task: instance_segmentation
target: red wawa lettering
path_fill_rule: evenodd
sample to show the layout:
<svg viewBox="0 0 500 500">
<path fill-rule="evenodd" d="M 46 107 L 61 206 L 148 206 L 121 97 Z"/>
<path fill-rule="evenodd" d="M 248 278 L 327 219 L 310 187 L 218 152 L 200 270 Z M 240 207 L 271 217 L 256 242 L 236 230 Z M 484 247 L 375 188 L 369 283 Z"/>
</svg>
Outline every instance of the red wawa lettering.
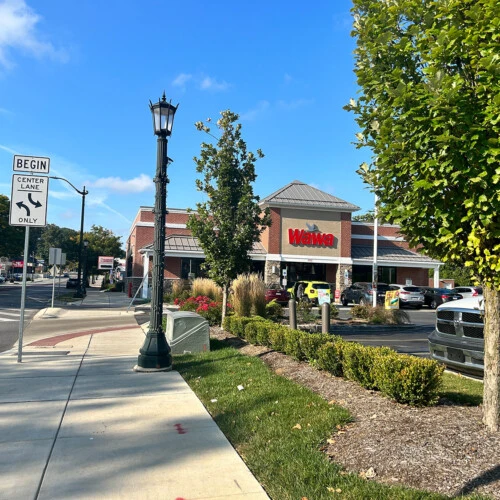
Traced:
<svg viewBox="0 0 500 500">
<path fill-rule="evenodd" d="M 289 243 L 291 244 L 304 245 L 323 246 L 334 247 L 334 235 L 330 233 L 311 232 L 298 229 L 289 229 Z"/>
</svg>

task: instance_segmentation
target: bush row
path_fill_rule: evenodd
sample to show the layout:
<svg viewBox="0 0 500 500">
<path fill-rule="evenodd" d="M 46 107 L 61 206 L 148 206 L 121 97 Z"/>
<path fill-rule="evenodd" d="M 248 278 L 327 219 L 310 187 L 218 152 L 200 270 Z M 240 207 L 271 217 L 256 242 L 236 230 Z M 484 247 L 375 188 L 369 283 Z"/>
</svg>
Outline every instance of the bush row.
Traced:
<svg viewBox="0 0 500 500">
<path fill-rule="evenodd" d="M 263 345 L 302 361 L 307 361 L 318 368 L 329 372 L 333 375 L 355 381 L 367 389 L 377 390 L 397 402 L 417 406 L 431 406 L 438 402 L 444 368 L 435 361 L 402 354 L 385 347 L 369 347 L 353 342 L 344 341 L 341 337 L 327 334 L 312 334 L 277 324 L 260 317 L 248 317 L 226 316 L 223 326 L 224 330 L 245 339 L 251 343 Z"/>
</svg>

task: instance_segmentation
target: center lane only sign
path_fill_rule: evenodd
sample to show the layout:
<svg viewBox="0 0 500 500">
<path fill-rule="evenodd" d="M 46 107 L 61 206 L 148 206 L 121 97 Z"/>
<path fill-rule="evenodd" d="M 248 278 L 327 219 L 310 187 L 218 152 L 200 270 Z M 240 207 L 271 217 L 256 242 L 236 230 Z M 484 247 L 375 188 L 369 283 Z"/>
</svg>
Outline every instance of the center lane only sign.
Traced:
<svg viewBox="0 0 500 500">
<path fill-rule="evenodd" d="M 12 191 L 10 207 L 10 217 L 9 224 L 15 226 L 30 226 L 39 227 L 46 226 L 48 190 L 49 178 L 41 176 L 13 174 L 12 183 Z"/>
</svg>

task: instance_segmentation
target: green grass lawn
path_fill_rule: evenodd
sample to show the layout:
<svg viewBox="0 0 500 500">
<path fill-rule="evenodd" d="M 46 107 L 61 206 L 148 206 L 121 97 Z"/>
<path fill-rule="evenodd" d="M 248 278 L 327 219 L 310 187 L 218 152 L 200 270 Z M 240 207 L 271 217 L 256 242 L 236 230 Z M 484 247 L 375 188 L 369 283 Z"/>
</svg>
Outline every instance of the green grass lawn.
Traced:
<svg viewBox="0 0 500 500">
<path fill-rule="evenodd" d="M 331 435 L 350 421 L 350 416 L 347 410 L 335 405 L 330 405 L 319 396 L 308 389 L 273 373 L 258 358 L 245 356 L 213 339 L 210 344 L 213 351 L 201 354 L 178 356 L 174 358 L 174 369 L 180 372 L 209 411 L 219 427 L 233 445 L 273 500 L 300 499 L 316 500 L 337 498 L 348 499 L 439 499 L 448 497 L 407 488 L 381 485 L 344 472 L 340 466 L 330 462 L 325 454 L 320 449 Z M 451 380 L 446 382 L 446 392 L 451 394 L 458 390 Z"/>
<path fill-rule="evenodd" d="M 468 406 L 477 406 L 481 404 L 483 399 L 483 383 L 478 380 L 474 380 L 457 374 L 443 373 L 443 386 L 440 394 L 447 399 L 455 403 Z"/>
</svg>

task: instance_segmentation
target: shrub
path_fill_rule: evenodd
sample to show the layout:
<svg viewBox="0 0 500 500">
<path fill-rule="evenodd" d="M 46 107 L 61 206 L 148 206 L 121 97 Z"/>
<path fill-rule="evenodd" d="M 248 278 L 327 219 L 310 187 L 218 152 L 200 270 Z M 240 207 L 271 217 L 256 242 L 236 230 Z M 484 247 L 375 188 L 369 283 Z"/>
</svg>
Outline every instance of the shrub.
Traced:
<svg viewBox="0 0 500 500">
<path fill-rule="evenodd" d="M 256 315 L 261 316 L 266 316 L 266 302 L 265 298 L 266 290 L 266 286 L 264 282 L 258 274 L 253 273 L 247 276 L 250 283 L 250 292 L 251 312 Z"/>
<path fill-rule="evenodd" d="M 176 280 L 172 282 L 172 286 L 171 297 L 173 301 L 177 298 L 184 298 L 184 300 L 189 296 L 189 292 L 188 292 L 186 297 L 181 297 L 184 292 L 186 291 L 184 286 L 184 282 L 181 280 Z"/>
<path fill-rule="evenodd" d="M 257 343 L 257 334 L 258 322 L 254 321 L 253 321 L 246 323 L 245 330 L 245 337 L 247 341 L 254 344 Z"/>
<path fill-rule="evenodd" d="M 402 354 L 393 353 L 381 357 L 374 367 L 374 376 L 377 386 L 381 392 L 397 402 L 417 406 L 427 406 L 436 404 L 438 400 L 442 382 L 442 375 L 445 367 L 435 361 Z"/>
<path fill-rule="evenodd" d="M 351 314 L 353 318 L 366 319 L 370 318 L 369 317 L 371 306 L 363 305 L 354 305 L 351 309 Z"/>
<path fill-rule="evenodd" d="M 317 319 L 317 315 L 312 312 L 312 304 L 308 301 L 299 301 L 297 304 L 297 323 L 307 323 L 312 322 Z"/>
<path fill-rule="evenodd" d="M 190 297 L 184 301 L 177 298 L 174 300 L 174 304 L 179 305 L 179 310 L 184 311 L 190 311 L 198 313 L 208 321 L 210 326 L 219 325 L 222 318 L 222 303 L 213 301 L 209 296 L 199 296 L 195 297 Z M 228 308 L 232 307 L 228 303 Z"/>
<path fill-rule="evenodd" d="M 261 345 L 268 346 L 270 346 L 269 333 L 270 328 L 272 327 L 272 323 L 270 322 L 259 322 L 261 323 L 257 323 L 257 343 Z"/>
<path fill-rule="evenodd" d="M 247 275 L 239 275 L 232 283 L 231 290 L 232 288 L 232 303 L 234 307 L 235 312 L 238 316 L 245 317 L 250 316 L 252 307 L 251 300 L 251 285 Z"/>
<path fill-rule="evenodd" d="M 342 352 L 345 342 L 338 340 L 334 340 L 336 341 L 328 342 L 319 347 L 317 353 L 317 366 L 322 370 L 327 371 L 333 375 L 338 377 L 343 376 L 342 363 Z"/>
<path fill-rule="evenodd" d="M 229 332 L 229 333 L 233 333 L 233 328 L 232 324 L 233 320 L 237 317 L 233 316 L 226 315 L 224 319 L 224 321 L 222 325 L 223 330 Z"/>
<path fill-rule="evenodd" d="M 303 335 L 300 339 L 300 346 L 303 353 L 305 357 L 308 361 L 316 361 L 318 358 L 318 351 L 321 346 L 332 340 L 332 336 L 328 334 L 309 334 Z"/>
<path fill-rule="evenodd" d="M 191 294 L 194 296 L 206 296 L 210 297 L 213 301 L 218 302 L 222 302 L 222 288 L 217 285 L 213 280 L 206 278 L 197 278 L 192 281 L 191 287 Z"/>
<path fill-rule="evenodd" d="M 371 324 L 407 324 L 411 321 L 406 311 L 397 309 L 389 310 L 382 306 L 373 307 L 368 305 L 360 306 L 362 305 L 355 305 L 351 310 L 352 317 L 369 320 L 367 321 Z"/>
<path fill-rule="evenodd" d="M 384 347 L 372 347 L 366 346 L 353 342 L 348 342 L 343 346 L 342 355 L 343 372 L 345 377 L 349 379 L 357 382 L 364 387 L 368 389 L 373 389 L 377 388 L 374 376 L 374 367 L 381 362 L 381 358 L 395 352 L 392 349 Z"/>
<path fill-rule="evenodd" d="M 334 319 L 338 317 L 339 313 L 339 311 L 338 307 L 334 304 L 330 304 L 330 319 Z"/>
<path fill-rule="evenodd" d="M 268 319 L 272 321 L 276 321 L 276 322 L 282 319 L 283 315 L 283 308 L 274 298 L 271 302 L 267 303 L 265 307 L 266 311 L 265 315 Z"/>
<path fill-rule="evenodd" d="M 289 330 L 288 328 L 282 325 L 274 324 L 269 330 L 269 338 L 270 346 L 276 351 L 280 352 L 284 352 L 285 346 L 285 335 Z"/>
<path fill-rule="evenodd" d="M 301 338 L 304 336 L 310 335 L 299 330 L 288 329 L 288 330 L 285 334 L 285 338 L 284 353 L 292 357 L 297 360 L 301 360 L 305 359 L 304 353 L 301 348 Z"/>
</svg>

